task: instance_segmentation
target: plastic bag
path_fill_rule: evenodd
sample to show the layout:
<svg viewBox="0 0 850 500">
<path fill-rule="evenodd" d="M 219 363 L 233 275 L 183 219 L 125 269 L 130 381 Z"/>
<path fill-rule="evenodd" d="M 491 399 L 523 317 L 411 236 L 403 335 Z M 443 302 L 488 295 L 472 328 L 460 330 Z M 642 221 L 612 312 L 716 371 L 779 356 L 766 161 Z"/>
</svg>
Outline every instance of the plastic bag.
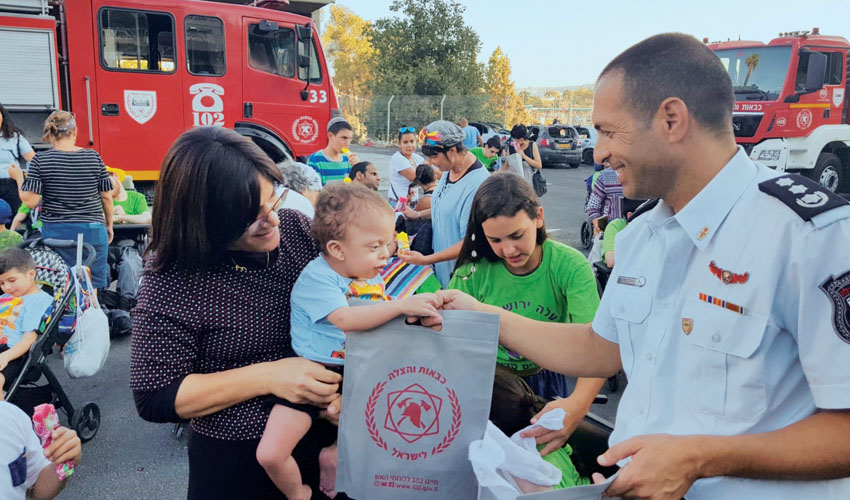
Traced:
<svg viewBox="0 0 850 500">
<path fill-rule="evenodd" d="M 87 269 L 80 267 L 75 267 L 72 272 L 75 282 L 76 304 L 76 321 L 74 333 L 65 345 L 64 367 L 70 378 L 79 378 L 93 376 L 102 368 L 106 361 L 109 351 L 110 343 L 108 318 L 99 303 Z M 80 280 L 80 275 L 84 276 L 84 280 Z"/>
<path fill-rule="evenodd" d="M 347 336 L 342 412 L 339 429 L 339 459 L 336 488 L 354 498 L 374 500 L 433 499 L 472 499 L 477 497 L 477 483 L 467 452 L 470 443 L 483 437 L 489 415 L 499 328 L 498 315 L 464 311 L 445 311 L 442 331 L 406 324 L 401 317 L 369 332 L 355 332 Z"/>
</svg>

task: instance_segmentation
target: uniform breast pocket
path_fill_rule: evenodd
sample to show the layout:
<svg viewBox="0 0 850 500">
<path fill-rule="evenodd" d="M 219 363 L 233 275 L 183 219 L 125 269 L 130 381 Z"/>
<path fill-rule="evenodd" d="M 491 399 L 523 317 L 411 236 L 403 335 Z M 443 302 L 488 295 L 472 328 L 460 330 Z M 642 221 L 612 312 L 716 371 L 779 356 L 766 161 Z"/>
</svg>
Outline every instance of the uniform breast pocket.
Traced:
<svg viewBox="0 0 850 500">
<path fill-rule="evenodd" d="M 758 351 L 764 337 L 768 321 L 767 316 L 750 313 L 740 314 L 712 304 L 695 300 L 685 301 L 682 313 L 682 328 L 686 338 L 683 361 L 688 360 L 685 369 L 690 373 L 685 382 L 691 386 L 686 392 L 694 399 L 692 403 L 697 411 L 732 421 L 753 421 L 766 410 L 766 397 L 764 353 Z"/>
<path fill-rule="evenodd" d="M 652 298 L 648 291 L 623 289 L 618 287 L 612 296 L 611 305 L 611 315 L 614 319 L 617 327 L 622 365 L 627 376 L 631 374 L 634 362 L 635 342 L 641 340 L 636 335 L 637 329 L 646 321 L 651 309 Z"/>
</svg>

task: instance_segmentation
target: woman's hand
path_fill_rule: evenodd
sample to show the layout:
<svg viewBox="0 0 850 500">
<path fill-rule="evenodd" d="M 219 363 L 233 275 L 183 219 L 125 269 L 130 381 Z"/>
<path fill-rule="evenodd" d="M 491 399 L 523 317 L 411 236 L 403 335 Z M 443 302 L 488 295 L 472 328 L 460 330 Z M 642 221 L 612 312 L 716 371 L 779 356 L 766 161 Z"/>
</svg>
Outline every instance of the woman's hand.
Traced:
<svg viewBox="0 0 850 500">
<path fill-rule="evenodd" d="M 14 180 L 19 184 L 23 182 L 23 173 L 20 168 L 18 164 L 10 164 L 8 169 L 9 177 Z"/>
<path fill-rule="evenodd" d="M 296 404 L 313 404 L 319 406 L 324 406 L 335 400 L 338 396 L 339 383 L 342 379 L 341 375 L 325 368 L 321 364 L 299 357 L 291 357 L 268 363 L 268 371 L 264 381 L 267 385 L 267 393 L 281 398 Z"/>
<path fill-rule="evenodd" d="M 114 237 L 114 233 L 113 226 L 110 224 L 106 226 L 108 237 L 108 243 L 112 244 Z"/>
<path fill-rule="evenodd" d="M 430 260 L 429 262 L 428 257 L 419 252 L 411 250 L 405 251 L 399 251 L 399 258 L 404 262 L 409 264 L 425 266 L 430 265 Z"/>
<path fill-rule="evenodd" d="M 405 205 L 402 212 L 405 218 L 410 219 L 416 220 L 421 218 L 421 215 L 416 211 L 412 209 L 407 205 Z"/>
<path fill-rule="evenodd" d="M 535 437 L 537 444 L 547 444 L 539 453 L 544 456 L 562 447 L 567 441 L 584 417 L 589 409 L 585 402 L 571 396 L 549 402 L 542 410 L 531 419 L 532 424 L 536 423 L 542 415 L 557 408 L 563 409 L 566 413 L 564 420 L 564 425 L 561 430 L 553 431 L 540 427 L 532 429 L 521 434 L 521 437 Z"/>
<path fill-rule="evenodd" d="M 337 394 L 335 400 L 330 403 L 326 409 L 320 412 L 320 417 L 321 416 L 333 424 L 338 426 L 340 415 L 342 402 L 342 398 L 341 394 Z"/>
<path fill-rule="evenodd" d="M 75 465 L 80 462 L 81 454 L 81 441 L 74 430 L 63 427 L 58 427 L 53 432 L 53 441 L 45 451 L 46 458 L 56 465 L 70 460 Z"/>
</svg>

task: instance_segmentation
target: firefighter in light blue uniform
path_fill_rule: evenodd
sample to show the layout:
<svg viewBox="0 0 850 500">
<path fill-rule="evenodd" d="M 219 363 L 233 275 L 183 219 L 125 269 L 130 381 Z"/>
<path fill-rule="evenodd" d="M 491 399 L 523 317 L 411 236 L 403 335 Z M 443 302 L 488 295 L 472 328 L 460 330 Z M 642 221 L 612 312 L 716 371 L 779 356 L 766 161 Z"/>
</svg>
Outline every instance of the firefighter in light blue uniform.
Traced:
<svg viewBox="0 0 850 500">
<path fill-rule="evenodd" d="M 850 408 L 850 312 L 850 204 L 801 176 L 778 174 L 751 161 L 743 149 L 676 215 L 663 201 L 633 222 L 617 236 L 618 259 L 593 324 L 594 332 L 619 346 L 622 364 L 630 383 L 618 407 L 617 426 L 609 441 L 612 446 L 629 438 L 652 433 L 734 435 L 770 432 L 793 424 L 821 410 L 845 410 Z M 717 477 L 696 481 L 686 495 L 689 500 L 716 499 L 850 499 L 850 478 L 828 481 L 770 481 Z"/>
</svg>

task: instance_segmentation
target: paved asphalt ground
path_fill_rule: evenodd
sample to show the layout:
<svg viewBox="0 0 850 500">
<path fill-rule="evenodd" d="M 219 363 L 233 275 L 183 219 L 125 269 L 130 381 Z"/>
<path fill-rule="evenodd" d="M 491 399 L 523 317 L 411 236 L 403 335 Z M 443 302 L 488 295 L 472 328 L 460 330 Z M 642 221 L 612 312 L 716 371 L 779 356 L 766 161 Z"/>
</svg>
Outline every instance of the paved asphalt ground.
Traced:
<svg viewBox="0 0 850 500">
<path fill-rule="evenodd" d="M 61 367 L 61 360 L 51 360 L 72 401 L 80 406 L 85 402 L 94 401 L 101 407 L 102 422 L 98 435 L 83 447 L 83 463 L 68 488 L 59 498 L 67 500 L 115 500 L 134 499 L 180 500 L 185 498 L 188 473 L 185 439 L 177 439 L 172 435 L 173 424 L 149 424 L 137 416 L 128 384 L 129 376 L 129 337 L 113 340 L 110 356 L 104 369 L 96 376 L 88 379 L 68 380 Z M 552 237 L 578 248 L 580 244 L 579 230 L 583 219 L 583 205 L 586 191 L 584 181 L 591 173 L 591 167 L 583 165 L 577 169 L 545 169 L 544 174 L 548 180 L 549 192 L 542 198 L 546 222 Z M 387 169 L 392 150 L 354 147 L 361 160 L 369 160 L 378 166 L 383 179 L 387 179 Z M 593 407 L 595 413 L 612 420 L 620 394 L 614 394 L 609 404 Z"/>
</svg>

